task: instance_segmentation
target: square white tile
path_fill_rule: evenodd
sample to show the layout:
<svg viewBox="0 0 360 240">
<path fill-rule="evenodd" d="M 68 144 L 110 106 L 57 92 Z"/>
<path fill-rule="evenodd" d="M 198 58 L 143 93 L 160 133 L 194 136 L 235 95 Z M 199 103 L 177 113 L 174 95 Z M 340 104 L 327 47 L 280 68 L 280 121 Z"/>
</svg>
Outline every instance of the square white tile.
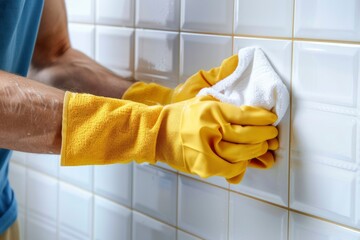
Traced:
<svg viewBox="0 0 360 240">
<path fill-rule="evenodd" d="M 306 216 L 292 212 L 290 214 L 290 221 L 289 238 L 292 240 L 331 240 L 335 239 L 348 240 L 360 240 L 360 231 L 355 231 L 350 229 L 317 219 Z"/>
<path fill-rule="evenodd" d="M 58 200 L 58 181 L 54 178 L 49 177 L 40 173 L 30 170 L 28 170 L 27 179 L 27 205 L 27 209 L 30 213 L 38 215 L 44 218 L 44 221 L 51 221 L 56 222 L 58 214 L 57 212 Z"/>
<path fill-rule="evenodd" d="M 72 47 L 82 52 L 88 56 L 94 59 L 95 55 L 94 47 L 95 45 L 95 27 L 91 25 L 80 24 L 70 23 L 69 26 L 69 34 L 70 40 Z"/>
<path fill-rule="evenodd" d="M 165 224 L 157 221 L 142 214 L 135 211 L 133 211 L 132 235 L 132 239 L 135 240 L 176 240 L 176 229 Z"/>
<path fill-rule="evenodd" d="M 275 153 L 275 164 L 273 168 L 266 170 L 248 168 L 243 181 L 237 185 L 230 185 L 231 189 L 251 195 L 280 205 L 287 206 L 288 204 L 288 166 L 289 162 L 288 158 L 289 152 L 289 141 L 290 109 L 278 126 L 279 132 L 278 138 L 280 143 L 280 148 Z M 283 40 L 275 40 L 252 38 L 234 37 L 234 54 L 237 54 L 239 49 L 246 47 L 254 46 L 259 47 L 263 50 L 269 61 L 284 83 L 290 91 L 291 65 L 291 57 L 292 47 L 291 41 Z"/>
<path fill-rule="evenodd" d="M 356 173 L 350 170 L 341 168 L 337 166 L 331 166 L 324 163 L 311 162 L 300 159 L 299 158 L 292 155 L 291 167 L 290 206 L 291 208 L 325 218 L 336 222 L 353 226 L 356 224 L 355 219 L 359 218 L 358 217 L 355 210 L 359 207 L 359 201 L 356 195 Z"/>
<path fill-rule="evenodd" d="M 227 36 L 217 36 L 213 35 L 201 34 L 181 33 L 180 40 L 180 81 L 185 81 L 189 77 L 197 72 L 202 69 L 209 70 L 220 65 L 223 60 L 231 56 L 232 50 L 232 38 Z"/>
<path fill-rule="evenodd" d="M 133 208 L 139 211 L 170 224 L 176 226 L 177 189 L 177 174 L 158 168 L 148 165 L 134 165 L 133 200 Z"/>
<path fill-rule="evenodd" d="M 204 182 L 219 186 L 220 187 L 225 188 L 229 188 L 229 184 L 226 180 L 225 178 L 216 176 L 207 178 L 202 178 L 194 174 L 179 173 L 182 175 L 187 176 L 192 178 L 197 179 Z"/>
<path fill-rule="evenodd" d="M 69 183 L 77 186 L 89 191 L 91 191 L 93 186 L 93 166 L 65 166 L 67 167 L 61 166 L 63 167 L 60 167 L 59 175 L 60 179 Z"/>
<path fill-rule="evenodd" d="M 354 107 L 358 106 L 359 100 L 359 94 L 360 90 L 358 82 L 360 81 L 360 46 L 357 45 L 343 44 L 319 43 L 307 42 L 294 42 L 294 59 L 293 92 L 295 101 L 301 100 L 306 101 L 310 101 L 346 107 Z"/>
<path fill-rule="evenodd" d="M 94 0 L 75 0 L 77 1 L 69 0 L 65 0 L 67 12 L 68 20 L 70 22 L 92 23 L 94 23 L 94 19 L 95 7 Z"/>
<path fill-rule="evenodd" d="M 215 33 L 230 34 L 232 33 L 233 9 L 234 4 L 232 0 L 228 0 L 224 1 L 220 0 L 209 0 L 205 1 L 201 0 L 181 0 L 181 31 L 191 31 L 198 32 Z"/>
<path fill-rule="evenodd" d="M 300 1 L 295 1 L 296 3 L 294 33 L 295 37 L 302 38 L 328 39 L 335 40 L 358 41 L 360 40 L 360 2 L 357 0 L 349 0 L 345 1 L 341 0 L 334 0 L 330 1 L 324 0 L 304 0 Z"/>
<path fill-rule="evenodd" d="M 136 4 L 136 19 L 135 21 L 136 27 L 143 28 L 163 29 L 168 30 L 179 30 L 180 12 L 180 0 L 155 0 L 151 1 L 145 0 L 138 0 Z"/>
<path fill-rule="evenodd" d="M 177 230 L 177 240 L 199 240 L 201 239 L 194 236 L 184 232 L 180 230 Z"/>
<path fill-rule="evenodd" d="M 13 190 L 15 193 L 16 200 L 20 207 L 25 207 L 26 201 L 26 177 L 27 171 L 25 167 L 15 163 L 10 163 L 9 168 L 9 177 L 10 185 Z"/>
<path fill-rule="evenodd" d="M 91 193 L 82 190 L 65 183 L 60 183 L 59 198 L 59 231 L 60 239 L 91 239 L 92 235 L 93 207 L 93 198 Z"/>
<path fill-rule="evenodd" d="M 134 9 L 135 1 L 131 0 L 96 0 L 96 22 L 100 24 L 108 25 L 127 26 L 134 26 Z"/>
<path fill-rule="evenodd" d="M 97 26 L 96 31 L 96 50 L 95 57 L 97 61 L 108 68 L 121 76 L 125 78 L 132 78 L 134 69 L 134 30 L 129 28 L 122 28 L 106 26 Z"/>
<path fill-rule="evenodd" d="M 167 86 L 175 86 L 178 84 L 179 70 L 179 34 L 176 32 L 163 31 L 145 30 L 140 30 L 136 30 L 135 51 L 135 80 L 152 81 L 161 83 Z"/>
<path fill-rule="evenodd" d="M 28 153 L 17 151 L 13 151 L 12 153 L 11 162 L 19 163 L 20 164 L 24 165 L 26 164 L 27 154 Z"/>
<path fill-rule="evenodd" d="M 123 207 L 105 199 L 99 197 L 95 197 L 94 206 L 94 238 L 97 240 L 123 239 L 131 239 L 131 232 L 132 212 L 130 209 Z"/>
<path fill-rule="evenodd" d="M 292 153 L 299 154 L 301 159 L 322 162 L 329 164 L 333 164 L 337 163 L 336 166 L 340 168 L 352 169 L 356 169 L 357 155 L 356 157 L 358 144 L 356 138 L 357 134 L 356 130 L 358 127 L 356 118 L 351 116 L 340 113 L 323 111 L 302 106 L 293 107 L 292 118 L 291 149 Z"/>
<path fill-rule="evenodd" d="M 35 154 L 27 153 L 27 166 L 38 171 L 42 172 L 51 176 L 56 177 L 58 176 L 58 171 L 60 163 L 60 159 L 59 155 L 49 154 Z"/>
<path fill-rule="evenodd" d="M 228 218 L 229 196 L 228 191 L 200 182 L 184 176 L 179 176 L 178 216 L 178 227 L 203 238 L 208 239 L 220 240 L 228 238 Z"/>
<path fill-rule="evenodd" d="M 255 240 L 265 239 L 270 240 L 287 240 L 288 220 L 288 210 L 262 202 L 232 192 L 230 195 L 230 207 L 229 212 L 230 216 L 229 229 L 229 239 L 234 240 L 238 239 Z"/>
<path fill-rule="evenodd" d="M 26 238 L 21 238 L 23 239 L 46 240 L 53 239 L 57 239 L 57 230 L 55 222 L 54 221 L 52 225 L 49 221 L 45 220 L 41 220 L 28 216 L 26 226 Z"/>
<path fill-rule="evenodd" d="M 235 0 L 235 14 L 234 33 L 237 34 L 249 35 L 264 36 L 287 37 L 292 37 L 293 5 L 293 0 Z"/>
<path fill-rule="evenodd" d="M 116 165 L 98 166 L 94 166 L 94 189 L 95 193 L 103 196 L 126 206 L 131 207 L 132 201 L 132 177 L 133 175 L 132 164 L 114 164 Z"/>
</svg>

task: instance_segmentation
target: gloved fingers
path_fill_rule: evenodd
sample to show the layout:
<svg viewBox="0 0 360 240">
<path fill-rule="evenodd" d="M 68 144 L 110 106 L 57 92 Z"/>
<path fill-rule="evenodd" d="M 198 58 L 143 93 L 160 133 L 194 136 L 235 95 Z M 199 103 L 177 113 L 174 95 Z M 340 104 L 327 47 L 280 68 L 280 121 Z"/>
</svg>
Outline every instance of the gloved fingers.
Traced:
<svg viewBox="0 0 360 240">
<path fill-rule="evenodd" d="M 226 179 L 227 182 L 231 184 L 237 184 L 241 182 L 245 174 L 245 171 L 233 177 L 229 178 Z"/>
<path fill-rule="evenodd" d="M 272 125 L 277 119 L 277 115 L 265 109 L 258 107 L 248 106 L 244 106 L 238 107 L 234 105 L 226 103 L 219 103 L 219 110 L 224 118 L 224 120 L 230 123 L 241 125 Z"/>
<path fill-rule="evenodd" d="M 239 121 L 237 124 L 246 125 L 270 125 L 274 123 L 277 119 L 277 115 L 267 110 L 260 107 L 250 106 L 243 105 L 245 106 L 240 106 L 240 113 L 239 115 L 239 110 L 236 111 Z"/>
<path fill-rule="evenodd" d="M 250 167 L 257 168 L 266 169 L 271 168 L 274 164 L 275 163 L 275 159 L 272 152 L 271 151 L 267 151 L 266 153 L 258 157 L 251 160 L 249 164 Z"/>
<path fill-rule="evenodd" d="M 224 140 L 229 142 L 238 143 L 247 143 L 249 144 L 260 143 L 270 139 L 274 139 L 278 134 L 278 131 L 276 127 L 272 126 L 245 126 L 229 124 L 223 124 L 221 129 L 223 137 Z"/>
<path fill-rule="evenodd" d="M 235 175 L 230 175 L 227 177 L 226 178 L 227 182 L 231 184 L 236 184 L 240 183 L 245 175 L 247 167 L 249 163 L 249 161 L 245 161 L 243 162 L 236 163 L 231 165 L 232 169 L 235 169 Z"/>
<path fill-rule="evenodd" d="M 279 147 L 279 142 L 277 137 L 269 140 L 267 140 L 268 144 L 268 146 L 269 150 L 273 150 L 274 151 L 278 149 Z"/>
<path fill-rule="evenodd" d="M 263 155 L 268 149 L 268 145 L 266 141 L 260 143 L 252 144 L 238 144 L 225 141 L 220 141 L 219 143 L 215 145 L 215 150 L 216 154 L 227 161 L 231 163 L 235 163 L 258 157 L 259 156 Z"/>
<path fill-rule="evenodd" d="M 214 113 L 213 114 L 224 117 L 219 121 L 223 121 L 239 125 L 270 125 L 274 123 L 277 119 L 277 115 L 263 108 L 259 107 L 250 106 L 244 105 L 239 107 L 228 103 L 221 102 L 212 96 L 208 95 L 206 96 L 202 96 L 197 99 L 201 102 L 206 101 L 213 101 L 213 106 L 207 106 L 207 111 L 211 110 L 209 114 Z"/>
</svg>

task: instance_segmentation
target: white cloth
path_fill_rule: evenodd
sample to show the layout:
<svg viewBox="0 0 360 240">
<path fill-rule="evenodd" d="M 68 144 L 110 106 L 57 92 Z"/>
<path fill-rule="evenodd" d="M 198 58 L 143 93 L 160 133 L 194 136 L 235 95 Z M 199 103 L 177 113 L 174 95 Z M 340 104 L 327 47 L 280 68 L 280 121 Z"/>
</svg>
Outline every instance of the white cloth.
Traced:
<svg viewBox="0 0 360 240">
<path fill-rule="evenodd" d="M 202 89 L 198 94 L 198 96 L 211 95 L 221 101 L 239 106 L 244 105 L 249 105 L 262 107 L 275 113 L 278 117 L 277 121 L 274 123 L 275 127 L 279 123 L 286 113 L 290 99 L 287 88 L 273 68 L 260 48 L 256 47 L 248 47 L 239 50 L 238 55 L 238 65 L 233 73 L 216 84 L 211 87 Z"/>
</svg>

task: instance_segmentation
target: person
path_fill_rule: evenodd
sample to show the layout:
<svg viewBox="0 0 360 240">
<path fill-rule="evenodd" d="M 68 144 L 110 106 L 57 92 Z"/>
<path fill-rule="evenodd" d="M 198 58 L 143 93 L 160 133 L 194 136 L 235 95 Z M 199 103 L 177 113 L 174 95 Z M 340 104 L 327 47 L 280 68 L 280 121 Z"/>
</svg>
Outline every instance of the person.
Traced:
<svg viewBox="0 0 360 240">
<path fill-rule="evenodd" d="M 277 129 L 271 125 L 276 119 L 276 115 L 263 109 L 248 106 L 238 107 L 219 102 L 210 97 L 196 97 L 196 92 L 207 84 L 211 84 L 204 75 L 219 81 L 225 68 L 207 72 L 200 72 L 193 78 L 173 90 L 155 84 L 135 83 L 116 75 L 87 56 L 71 47 L 67 26 L 65 4 L 63 0 L 0 0 L 0 187 L 0 239 L 19 239 L 16 200 L 8 180 L 8 168 L 12 150 L 36 153 L 61 153 L 61 165 L 72 165 L 124 163 L 131 161 L 155 163 L 162 161 L 182 172 L 197 174 L 202 177 L 221 176 L 234 183 L 240 181 L 248 165 L 258 165 L 274 162 L 270 151 L 277 148 Z"/>
</svg>

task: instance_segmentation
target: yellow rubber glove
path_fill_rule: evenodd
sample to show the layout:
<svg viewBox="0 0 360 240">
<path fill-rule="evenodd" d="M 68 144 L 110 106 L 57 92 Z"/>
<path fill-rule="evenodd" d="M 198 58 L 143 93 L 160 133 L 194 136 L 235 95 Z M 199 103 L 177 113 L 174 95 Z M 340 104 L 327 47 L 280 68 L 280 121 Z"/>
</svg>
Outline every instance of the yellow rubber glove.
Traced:
<svg viewBox="0 0 360 240">
<path fill-rule="evenodd" d="M 130 100 L 142 103 L 149 105 L 155 105 L 157 104 L 164 105 L 185 100 L 190 99 L 196 96 L 199 91 L 203 88 L 212 86 L 218 82 L 231 74 L 236 68 L 238 64 L 238 55 L 233 55 L 223 61 L 219 67 L 213 68 L 208 71 L 201 70 L 193 75 L 185 81 L 185 83 L 178 85 L 175 89 L 171 89 L 160 85 L 155 83 L 150 83 L 138 82 L 134 84 L 126 91 L 122 97 L 122 99 Z"/>
<path fill-rule="evenodd" d="M 276 121 L 276 115 L 260 108 L 244 106 L 239 108 L 228 104 L 219 102 L 210 97 L 200 97 L 177 103 L 164 106 L 148 106 L 130 101 L 99 97 L 87 94 L 79 94 L 67 92 L 65 96 L 63 116 L 62 135 L 61 164 L 65 166 L 120 163 L 127 163 L 133 160 L 139 163 L 145 162 L 154 163 L 158 160 L 166 163 L 176 169 L 186 173 L 196 174 L 201 177 L 220 176 L 225 177 L 230 183 L 237 183 L 241 180 L 250 159 L 260 156 L 267 152 L 268 148 L 267 140 L 276 137 L 278 133 L 276 128 L 268 125 Z"/>
<path fill-rule="evenodd" d="M 123 95 L 123 99 L 131 100 L 149 105 L 165 105 L 190 99 L 196 96 L 199 91 L 203 88 L 212 86 L 232 73 L 236 68 L 238 64 L 238 55 L 233 55 L 223 61 L 219 67 L 212 68 L 208 71 L 201 70 L 193 75 L 185 81 L 185 83 L 178 85 L 174 90 L 155 83 L 150 83 L 138 82 L 132 85 Z M 272 167 L 275 161 L 272 153 L 268 153 L 258 159 L 252 159 L 249 166 L 257 168 L 268 168 Z M 279 146 L 278 139 L 276 138 L 268 142 L 269 146 L 269 150 L 277 150 Z"/>
</svg>

